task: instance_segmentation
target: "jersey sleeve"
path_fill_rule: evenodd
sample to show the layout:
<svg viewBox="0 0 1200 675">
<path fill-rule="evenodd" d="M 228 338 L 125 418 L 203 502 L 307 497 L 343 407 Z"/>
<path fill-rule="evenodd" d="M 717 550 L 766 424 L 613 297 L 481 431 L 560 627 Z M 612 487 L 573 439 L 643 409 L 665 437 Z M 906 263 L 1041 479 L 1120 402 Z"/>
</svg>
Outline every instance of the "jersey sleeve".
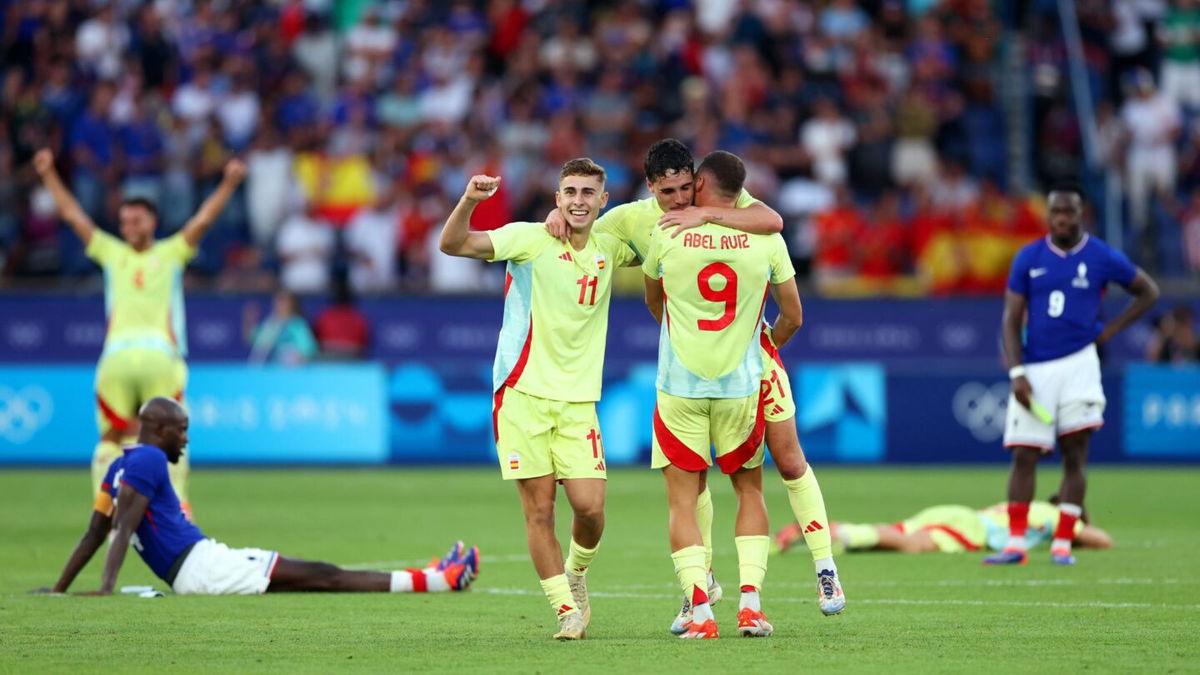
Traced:
<svg viewBox="0 0 1200 675">
<path fill-rule="evenodd" d="M 777 233 L 771 236 L 770 279 L 770 284 L 781 284 L 796 276 L 795 270 L 782 235 Z"/>
<path fill-rule="evenodd" d="M 656 229 L 651 238 L 649 248 L 645 255 L 642 266 L 643 273 L 648 277 L 655 279 L 661 279 L 660 259 L 662 247 L 662 239 L 659 234 L 661 230 Z"/>
<path fill-rule="evenodd" d="M 735 208 L 746 208 L 758 202 L 759 201 L 750 194 L 744 187 L 735 203 Z"/>
<path fill-rule="evenodd" d="M 607 211 L 597 219 L 593 227 L 593 231 L 598 234 L 609 234 L 624 242 L 628 242 L 626 216 L 630 209 L 630 204 L 621 204 Z"/>
<path fill-rule="evenodd" d="M 1108 279 L 1117 283 L 1127 288 L 1135 279 L 1137 272 L 1137 268 L 1130 260 L 1125 253 L 1118 249 L 1110 246 L 1108 249 L 1109 255 L 1107 274 Z"/>
<path fill-rule="evenodd" d="M 520 263 L 525 262 L 533 258 L 545 245 L 550 236 L 542 223 L 515 222 L 485 233 L 491 240 L 493 248 L 493 255 L 488 261 L 510 260 Z"/>
<path fill-rule="evenodd" d="M 120 253 L 127 245 L 116 237 L 96 227 L 92 232 L 91 236 L 85 251 L 86 256 L 102 267 L 113 262 Z"/>
<path fill-rule="evenodd" d="M 183 236 L 182 231 L 175 234 L 162 240 L 158 243 L 157 248 L 170 260 L 185 265 L 193 259 L 197 254 L 197 249 L 191 246 Z"/>
<path fill-rule="evenodd" d="M 121 483 L 128 485 L 147 498 L 153 500 L 167 480 L 167 460 L 164 453 L 157 451 L 143 452 L 127 454 L 123 473 L 121 477 Z"/>
<path fill-rule="evenodd" d="M 1009 278 L 1007 286 L 1008 290 L 1026 297 L 1029 297 L 1029 274 L 1030 264 L 1032 257 L 1032 249 L 1028 248 L 1023 248 L 1014 259 L 1011 266 Z"/>
<path fill-rule="evenodd" d="M 117 467 L 117 462 L 111 462 L 97 494 L 93 506 L 94 510 L 108 516 L 113 515 L 114 505 L 111 492 L 112 485 Z"/>
</svg>

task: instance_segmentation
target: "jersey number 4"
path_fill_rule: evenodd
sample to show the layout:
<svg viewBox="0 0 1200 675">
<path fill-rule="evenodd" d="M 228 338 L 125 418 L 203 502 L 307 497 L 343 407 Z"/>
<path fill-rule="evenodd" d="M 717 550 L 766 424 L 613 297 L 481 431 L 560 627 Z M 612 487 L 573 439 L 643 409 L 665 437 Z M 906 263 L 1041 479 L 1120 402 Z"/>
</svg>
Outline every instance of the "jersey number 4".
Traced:
<svg viewBox="0 0 1200 675">
<path fill-rule="evenodd" d="M 724 313 L 716 319 L 701 319 L 697 321 L 699 330 L 706 331 L 719 331 L 725 329 L 734 321 L 736 312 L 738 279 L 735 270 L 725 263 L 715 262 L 706 266 L 699 272 L 697 280 L 698 290 L 703 298 L 712 302 L 724 303 Z M 712 278 L 720 275 L 725 281 L 723 288 L 715 289 L 712 284 Z"/>
</svg>

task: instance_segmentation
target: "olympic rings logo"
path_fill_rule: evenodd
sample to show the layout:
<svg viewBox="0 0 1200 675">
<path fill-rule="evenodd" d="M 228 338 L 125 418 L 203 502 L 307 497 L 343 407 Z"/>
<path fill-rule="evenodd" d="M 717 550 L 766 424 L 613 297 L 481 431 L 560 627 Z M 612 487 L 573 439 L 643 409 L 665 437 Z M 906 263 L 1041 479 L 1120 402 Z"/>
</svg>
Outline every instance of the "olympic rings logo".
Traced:
<svg viewBox="0 0 1200 675">
<path fill-rule="evenodd" d="M 952 408 L 955 419 L 963 426 L 967 428 L 978 441 L 988 443 L 996 441 L 1003 436 L 1010 385 L 1006 382 L 997 383 L 989 387 L 979 382 L 969 382 L 960 386 L 953 397 Z"/>
<path fill-rule="evenodd" d="M 17 390 L 0 384 L 0 438 L 15 444 L 22 444 L 30 440 L 39 429 L 49 424 L 53 416 L 53 400 L 45 388 L 37 385 L 30 385 Z"/>
</svg>

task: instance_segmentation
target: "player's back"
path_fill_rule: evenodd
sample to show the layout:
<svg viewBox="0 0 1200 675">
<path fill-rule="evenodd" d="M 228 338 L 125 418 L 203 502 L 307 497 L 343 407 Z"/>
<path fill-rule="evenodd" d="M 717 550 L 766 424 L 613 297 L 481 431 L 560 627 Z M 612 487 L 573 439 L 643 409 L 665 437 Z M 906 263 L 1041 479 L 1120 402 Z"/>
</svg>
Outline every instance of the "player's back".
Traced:
<svg viewBox="0 0 1200 675">
<path fill-rule="evenodd" d="M 643 271 L 662 280 L 665 304 L 659 351 L 658 389 L 672 395 L 693 398 L 739 398 L 757 392 L 763 367 L 757 339 L 768 287 L 795 275 L 781 235 L 751 235 L 708 223 L 672 238 L 668 232 L 655 231 Z"/>
</svg>

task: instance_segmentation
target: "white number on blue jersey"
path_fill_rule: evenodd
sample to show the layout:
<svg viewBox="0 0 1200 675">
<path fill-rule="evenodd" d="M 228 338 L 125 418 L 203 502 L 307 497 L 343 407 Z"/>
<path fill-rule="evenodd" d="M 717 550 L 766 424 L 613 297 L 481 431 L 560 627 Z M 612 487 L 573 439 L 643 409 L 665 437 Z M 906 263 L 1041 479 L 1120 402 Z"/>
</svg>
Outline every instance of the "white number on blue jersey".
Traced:
<svg viewBox="0 0 1200 675">
<path fill-rule="evenodd" d="M 1065 294 L 1060 290 L 1053 290 L 1048 297 L 1048 307 L 1047 312 L 1050 317 L 1057 318 L 1063 314 L 1065 307 Z"/>
</svg>

